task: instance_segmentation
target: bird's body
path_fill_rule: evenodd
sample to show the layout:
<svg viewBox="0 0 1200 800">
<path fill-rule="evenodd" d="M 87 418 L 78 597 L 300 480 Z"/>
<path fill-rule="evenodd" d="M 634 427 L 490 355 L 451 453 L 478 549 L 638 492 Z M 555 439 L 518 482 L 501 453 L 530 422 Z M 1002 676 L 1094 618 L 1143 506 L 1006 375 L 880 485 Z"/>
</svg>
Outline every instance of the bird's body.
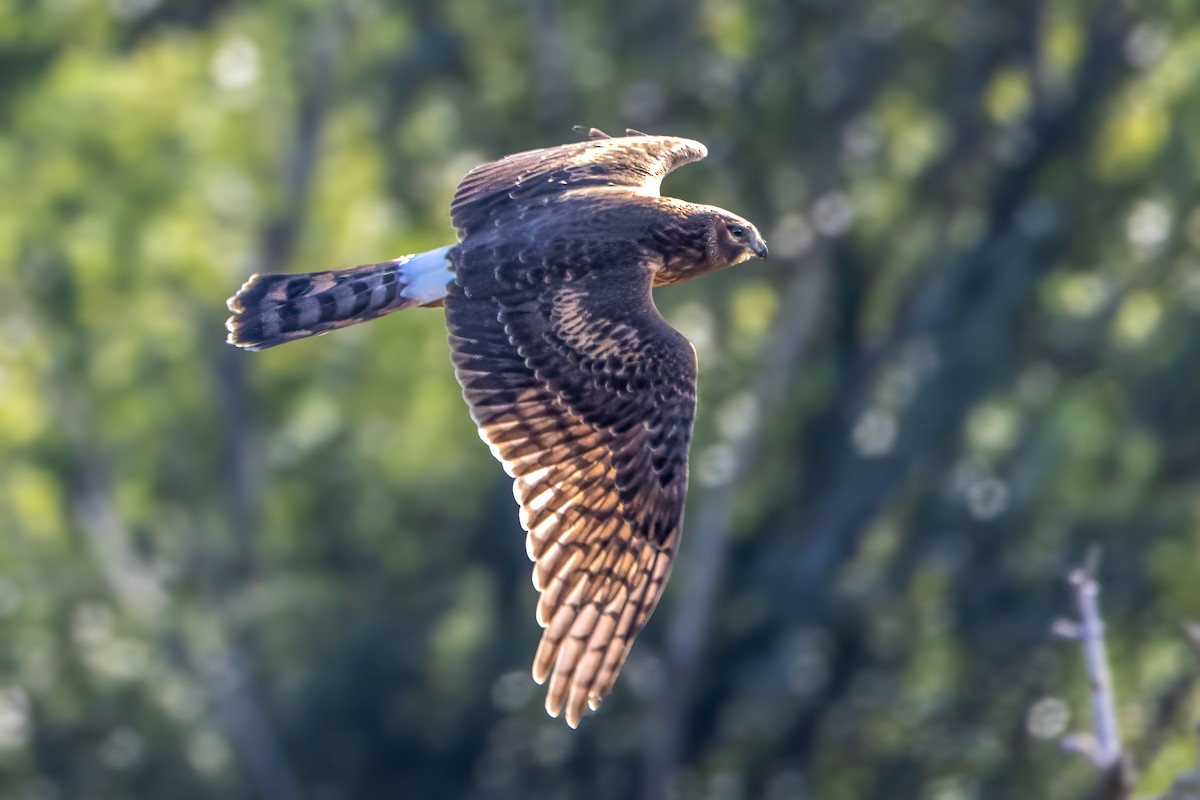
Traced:
<svg viewBox="0 0 1200 800">
<path fill-rule="evenodd" d="M 478 167 L 463 178 L 450 209 L 459 244 L 375 265 L 300 275 L 254 275 L 230 301 L 229 342 L 257 350 L 411 307 L 444 305 L 454 368 L 479 433 L 512 477 L 540 599 L 536 617 L 545 630 L 532 667 L 537 682 L 549 681 L 546 708 L 554 716 L 565 708 L 568 724 L 577 725 L 586 705 L 595 709 L 614 683 L 633 641 L 658 603 L 680 534 L 687 480 L 687 456 L 695 407 L 696 355 L 690 343 L 660 316 L 650 291 L 767 253 L 755 226 L 721 209 L 658 196 L 659 183 L 669 170 L 705 156 L 704 147 L 692 140 L 636 134 L 616 139 L 592 130 L 590 141 L 516 154 Z"/>
</svg>

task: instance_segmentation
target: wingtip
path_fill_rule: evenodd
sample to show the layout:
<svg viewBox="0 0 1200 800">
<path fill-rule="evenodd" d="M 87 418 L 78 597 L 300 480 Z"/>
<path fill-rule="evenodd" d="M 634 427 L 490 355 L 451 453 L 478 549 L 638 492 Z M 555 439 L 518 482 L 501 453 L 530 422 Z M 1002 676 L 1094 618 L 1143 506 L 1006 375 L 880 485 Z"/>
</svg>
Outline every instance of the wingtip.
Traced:
<svg viewBox="0 0 1200 800">
<path fill-rule="evenodd" d="M 534 682 L 540 686 L 544 685 L 550 674 L 550 665 L 546 660 L 540 659 L 536 653 L 531 671 Z M 542 648 L 539 643 L 539 650 Z"/>
<path fill-rule="evenodd" d="M 550 692 L 547 696 L 544 707 L 549 716 L 557 719 L 561 716 L 568 726 L 574 730 L 578 728 L 584 716 L 583 712 L 585 704 L 572 702 L 573 698 L 569 699 Z"/>
</svg>

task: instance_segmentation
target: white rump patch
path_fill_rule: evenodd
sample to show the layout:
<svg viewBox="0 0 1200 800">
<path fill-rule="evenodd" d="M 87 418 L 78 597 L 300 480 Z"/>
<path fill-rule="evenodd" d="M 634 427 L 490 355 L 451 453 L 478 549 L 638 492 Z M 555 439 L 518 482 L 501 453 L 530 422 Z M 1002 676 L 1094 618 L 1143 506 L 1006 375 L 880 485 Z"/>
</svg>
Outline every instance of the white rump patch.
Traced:
<svg viewBox="0 0 1200 800">
<path fill-rule="evenodd" d="M 401 292 L 402 296 L 415 300 L 417 304 L 424 305 L 442 300 L 447 295 L 447 286 L 454 278 L 454 272 L 447 255 L 453 246 L 446 246 L 421 253 L 395 259 L 401 280 L 405 285 Z"/>
</svg>

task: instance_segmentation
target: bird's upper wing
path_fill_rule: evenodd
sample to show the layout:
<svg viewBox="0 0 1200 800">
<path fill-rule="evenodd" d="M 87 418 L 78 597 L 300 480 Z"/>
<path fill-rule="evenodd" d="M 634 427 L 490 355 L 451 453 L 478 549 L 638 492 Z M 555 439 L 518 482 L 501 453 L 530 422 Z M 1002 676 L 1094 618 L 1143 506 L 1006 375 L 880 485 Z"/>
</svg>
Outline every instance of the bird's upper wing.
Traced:
<svg viewBox="0 0 1200 800">
<path fill-rule="evenodd" d="M 657 194 L 663 177 L 677 167 L 705 158 L 707 150 L 703 144 L 689 139 L 665 136 L 634 135 L 614 138 L 599 138 L 514 154 L 472 169 L 460 183 L 451 205 L 451 218 L 462 239 L 509 214 L 546 202 L 554 195 L 576 188 L 612 186 L 626 187 L 649 194 Z"/>
<path fill-rule="evenodd" d="M 561 284 L 533 280 L 498 297 L 472 291 L 471 269 L 461 269 L 445 303 L 456 374 L 482 437 L 515 480 L 514 489 L 540 596 L 536 618 L 545 629 L 532 667 L 536 681 L 550 680 L 545 707 L 554 716 L 565 707 L 568 724 L 577 725 L 586 704 L 595 709 L 614 684 L 632 643 L 658 603 L 680 533 L 687 480 L 687 457 L 695 406 L 696 355 L 690 343 L 660 316 L 650 297 L 652 265 L 632 260 Z"/>
</svg>

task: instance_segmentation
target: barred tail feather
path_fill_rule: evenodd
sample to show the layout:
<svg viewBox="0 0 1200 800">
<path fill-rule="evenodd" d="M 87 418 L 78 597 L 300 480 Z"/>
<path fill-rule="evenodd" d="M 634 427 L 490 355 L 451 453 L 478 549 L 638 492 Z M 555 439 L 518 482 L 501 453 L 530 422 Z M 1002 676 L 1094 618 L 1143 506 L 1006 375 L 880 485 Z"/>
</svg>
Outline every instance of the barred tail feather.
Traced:
<svg viewBox="0 0 1200 800">
<path fill-rule="evenodd" d="M 260 350 L 372 319 L 402 309 L 419 306 L 440 306 L 453 275 L 448 246 L 382 263 L 335 270 L 297 274 L 266 273 L 252 275 L 226 304 L 233 314 L 226 322 L 229 343 L 248 350 Z"/>
</svg>

